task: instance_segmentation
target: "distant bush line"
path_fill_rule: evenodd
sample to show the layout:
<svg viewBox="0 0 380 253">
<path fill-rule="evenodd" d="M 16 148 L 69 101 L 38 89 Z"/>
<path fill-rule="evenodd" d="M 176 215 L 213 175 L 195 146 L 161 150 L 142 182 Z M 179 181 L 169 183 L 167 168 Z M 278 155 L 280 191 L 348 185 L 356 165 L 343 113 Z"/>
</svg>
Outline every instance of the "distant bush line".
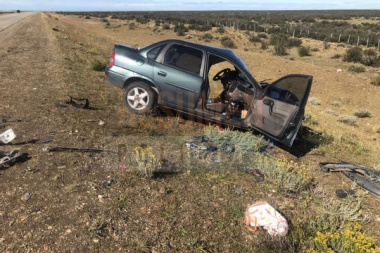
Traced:
<svg viewBox="0 0 380 253">
<path fill-rule="evenodd" d="M 153 20 L 157 22 L 171 24 L 185 24 L 189 30 L 208 31 L 213 27 L 218 27 L 221 29 L 225 27 L 230 27 L 238 30 L 253 31 L 259 33 L 273 34 L 282 33 L 289 35 L 294 38 L 310 38 L 329 42 L 344 43 L 357 46 L 361 45 L 371 47 L 380 47 L 380 10 L 336 10 L 332 11 L 240 11 L 171 11 L 159 12 L 145 11 L 123 12 L 58 12 L 62 14 L 77 15 L 86 17 L 111 18 L 111 19 L 132 20 L 143 24 Z M 372 21 L 359 24 L 351 24 L 349 21 L 353 18 L 363 18 Z"/>
</svg>

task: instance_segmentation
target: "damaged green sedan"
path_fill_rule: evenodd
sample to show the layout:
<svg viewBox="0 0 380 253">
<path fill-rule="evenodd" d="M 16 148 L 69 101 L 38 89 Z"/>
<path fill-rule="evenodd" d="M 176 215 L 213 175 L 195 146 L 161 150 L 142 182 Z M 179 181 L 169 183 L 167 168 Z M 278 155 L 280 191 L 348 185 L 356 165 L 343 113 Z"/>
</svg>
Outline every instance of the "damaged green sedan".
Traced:
<svg viewBox="0 0 380 253">
<path fill-rule="evenodd" d="M 124 90 L 124 103 L 131 112 L 138 114 L 143 114 L 152 110 L 156 105 L 173 110 L 181 114 L 189 115 L 192 119 L 204 120 L 233 127 L 257 131 L 288 146 L 292 146 L 295 138 L 300 129 L 312 83 L 312 76 L 300 74 L 287 75 L 272 83 L 257 82 L 240 58 L 231 50 L 177 40 L 166 40 L 138 49 L 124 45 L 116 44 L 112 52 L 109 63 L 105 71 L 108 81 L 112 84 Z"/>
</svg>

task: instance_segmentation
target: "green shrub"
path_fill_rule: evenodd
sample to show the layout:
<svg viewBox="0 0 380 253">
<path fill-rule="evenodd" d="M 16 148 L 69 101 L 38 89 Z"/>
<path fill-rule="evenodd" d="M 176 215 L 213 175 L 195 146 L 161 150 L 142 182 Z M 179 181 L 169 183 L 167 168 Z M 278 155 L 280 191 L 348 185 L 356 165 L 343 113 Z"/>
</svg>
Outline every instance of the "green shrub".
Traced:
<svg viewBox="0 0 380 253">
<path fill-rule="evenodd" d="M 308 103 L 315 105 L 321 105 L 321 103 L 319 99 L 315 97 L 311 97 L 308 99 Z"/>
<path fill-rule="evenodd" d="M 176 32 L 178 36 L 185 36 L 186 35 L 184 30 L 179 30 Z"/>
<path fill-rule="evenodd" d="M 134 149 L 132 154 L 138 166 L 138 169 L 141 174 L 147 178 L 149 178 L 153 177 L 153 172 L 161 166 L 159 160 L 153 152 L 152 148 L 148 146 L 148 147 L 144 148 L 140 146 L 139 146 Z"/>
<path fill-rule="evenodd" d="M 92 61 L 91 68 L 92 70 L 97 71 L 104 71 L 108 63 L 109 62 L 102 62 L 98 60 L 97 60 L 93 62 Z"/>
<path fill-rule="evenodd" d="M 222 34 L 225 33 L 225 30 L 223 26 L 219 26 L 217 29 L 217 32 Z"/>
<path fill-rule="evenodd" d="M 330 58 L 333 59 L 337 59 L 341 58 L 341 55 L 336 53 L 337 54 L 335 54 Z"/>
<path fill-rule="evenodd" d="M 205 40 L 209 40 L 213 39 L 213 35 L 209 33 L 206 33 L 201 37 Z"/>
<path fill-rule="evenodd" d="M 341 115 L 337 117 L 337 121 L 345 124 L 352 125 L 356 125 L 356 121 L 357 117 L 350 115 Z"/>
<path fill-rule="evenodd" d="M 268 37 L 266 33 L 259 33 L 257 36 L 258 38 L 267 39 Z"/>
<path fill-rule="evenodd" d="M 286 34 L 279 33 L 277 34 L 273 34 L 270 38 L 270 42 L 269 40 L 270 45 L 271 45 L 275 46 L 281 44 L 286 46 L 284 47 L 287 47 L 289 38 Z"/>
<path fill-rule="evenodd" d="M 341 102 L 339 101 L 333 101 L 332 100 L 331 105 L 337 107 L 341 106 Z"/>
<path fill-rule="evenodd" d="M 174 27 L 174 32 L 177 33 L 178 36 L 185 36 L 185 33 L 189 31 L 189 29 L 187 29 L 187 27 L 183 24 L 176 24 Z"/>
<path fill-rule="evenodd" d="M 287 51 L 287 49 L 285 45 L 281 43 L 280 43 L 276 45 L 275 44 L 274 49 L 275 50 L 274 54 L 279 56 L 283 56 L 288 54 Z"/>
<path fill-rule="evenodd" d="M 188 27 L 189 30 L 205 31 L 209 31 L 212 30 L 212 26 L 210 25 L 205 24 L 201 25 L 195 24 L 190 24 Z"/>
<path fill-rule="evenodd" d="M 136 23 L 133 22 L 128 25 L 130 30 L 135 30 L 137 26 Z"/>
<path fill-rule="evenodd" d="M 367 66 L 369 66 L 378 67 L 380 64 L 380 60 L 378 56 L 376 51 L 373 49 L 367 49 L 363 51 L 363 56 L 361 62 L 363 64 Z"/>
<path fill-rule="evenodd" d="M 343 61 L 348 62 L 361 62 L 363 57 L 363 53 L 361 48 L 359 47 L 355 47 L 347 49 L 345 54 L 343 58 Z"/>
<path fill-rule="evenodd" d="M 315 237 L 312 242 L 314 246 L 306 252 L 312 253 L 317 252 L 380 252 L 380 248 L 376 246 L 375 239 L 367 235 L 362 231 L 362 226 L 358 223 L 348 223 L 339 231 L 333 233 L 329 232 L 325 232 L 317 231 Z"/>
<path fill-rule="evenodd" d="M 142 24 L 146 24 L 150 22 L 150 20 L 146 17 L 137 17 L 136 20 L 136 22 Z"/>
<path fill-rule="evenodd" d="M 358 73 L 365 72 L 365 67 L 361 64 L 353 64 L 355 65 L 351 65 L 348 70 L 353 72 Z"/>
<path fill-rule="evenodd" d="M 257 43 L 261 42 L 261 38 L 257 36 L 252 35 L 253 36 L 250 36 L 249 40 L 251 41 L 249 42 Z"/>
<path fill-rule="evenodd" d="M 330 48 L 330 44 L 329 44 L 327 39 L 325 39 L 323 43 L 323 47 L 325 51 L 326 50 Z"/>
<path fill-rule="evenodd" d="M 305 116 L 304 123 L 306 124 L 313 125 L 317 125 L 319 124 L 318 121 L 313 114 L 306 113 Z"/>
<path fill-rule="evenodd" d="M 189 28 L 186 28 L 184 24 L 176 24 L 174 28 L 174 32 L 176 32 L 178 36 L 184 36 L 186 32 L 190 31 L 187 29 Z"/>
<path fill-rule="evenodd" d="M 302 43 L 302 40 L 298 38 L 291 38 L 288 40 L 288 44 L 287 46 L 291 48 L 294 47 L 300 47 Z"/>
<path fill-rule="evenodd" d="M 232 39 L 227 36 L 225 36 L 221 39 L 221 43 L 224 47 L 229 48 L 236 48 L 236 46 Z"/>
<path fill-rule="evenodd" d="M 286 34 L 279 33 L 277 34 L 273 34 L 270 39 L 270 44 L 273 45 L 274 45 L 274 50 L 275 50 L 274 54 L 280 56 L 288 55 L 287 54 L 287 50 L 289 38 L 288 37 Z"/>
<path fill-rule="evenodd" d="M 368 110 L 364 109 L 360 109 L 354 112 L 354 116 L 358 117 L 359 118 L 363 118 L 372 116 L 371 115 L 371 114 Z"/>
<path fill-rule="evenodd" d="M 261 42 L 261 49 L 266 50 L 268 47 L 267 41 L 263 40 L 261 40 L 260 44 Z"/>
<path fill-rule="evenodd" d="M 298 48 L 298 54 L 300 57 L 311 56 L 310 50 L 311 51 L 310 47 L 302 46 Z"/>
<path fill-rule="evenodd" d="M 294 163 L 290 161 L 285 158 L 281 159 L 273 159 L 264 155 L 257 162 L 256 167 L 265 174 L 266 179 L 272 183 L 276 186 L 277 190 L 285 193 L 286 194 L 297 194 L 310 188 L 312 184 L 312 176 L 310 168 L 305 165 L 301 164 Z"/>
<path fill-rule="evenodd" d="M 249 40 L 254 43 L 261 43 L 261 41 L 268 38 L 268 36 L 264 33 L 260 33 L 256 36 L 252 35 L 250 35 Z"/>
<path fill-rule="evenodd" d="M 170 28 L 170 24 L 166 23 L 162 25 L 162 29 L 165 30 L 169 30 Z"/>
</svg>

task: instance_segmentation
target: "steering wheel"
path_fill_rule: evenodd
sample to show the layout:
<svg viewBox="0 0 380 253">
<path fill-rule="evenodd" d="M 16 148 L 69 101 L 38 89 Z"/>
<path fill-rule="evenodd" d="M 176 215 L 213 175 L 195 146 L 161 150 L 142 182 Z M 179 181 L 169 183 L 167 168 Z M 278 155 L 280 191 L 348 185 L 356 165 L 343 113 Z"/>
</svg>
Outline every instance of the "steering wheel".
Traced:
<svg viewBox="0 0 380 253">
<path fill-rule="evenodd" d="M 220 80 L 231 72 L 231 69 L 230 68 L 226 68 L 220 71 L 213 77 L 213 81 L 217 81 Z"/>
</svg>

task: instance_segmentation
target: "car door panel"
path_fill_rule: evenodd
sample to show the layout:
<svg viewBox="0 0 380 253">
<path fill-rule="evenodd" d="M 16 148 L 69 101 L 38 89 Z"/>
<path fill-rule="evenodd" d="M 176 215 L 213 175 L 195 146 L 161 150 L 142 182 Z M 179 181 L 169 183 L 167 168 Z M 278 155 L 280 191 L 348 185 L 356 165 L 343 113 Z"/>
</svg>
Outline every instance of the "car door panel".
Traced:
<svg viewBox="0 0 380 253">
<path fill-rule="evenodd" d="M 269 100 L 267 99 L 269 98 L 257 101 L 256 105 L 254 109 L 253 118 L 254 123 L 253 124 L 257 127 L 262 129 L 266 132 L 274 136 L 279 136 L 288 124 L 289 121 L 292 117 L 297 111 L 298 107 L 295 105 L 288 104 L 277 100 L 271 99 L 270 100 L 274 104 L 270 105 L 264 102 Z"/>
<path fill-rule="evenodd" d="M 290 146 L 295 138 L 295 135 L 298 131 L 304 114 L 304 110 L 311 87 L 313 77 L 305 75 L 289 75 L 282 78 L 268 86 L 261 97 L 255 99 L 252 105 L 253 107 L 251 118 L 251 125 L 274 138 Z"/>
<path fill-rule="evenodd" d="M 203 78 L 204 53 L 200 50 L 180 44 L 175 43 L 168 45 L 157 59 L 154 69 L 154 81 L 160 86 L 161 92 L 159 100 L 161 104 L 181 111 L 185 111 L 195 109 L 204 79 Z"/>
<path fill-rule="evenodd" d="M 203 78 L 194 74 L 162 64 L 156 62 L 154 69 L 154 80 L 159 86 L 161 91 L 160 98 L 160 103 L 167 106 L 175 108 L 182 111 L 188 108 L 195 108 L 197 99 L 198 99 L 203 81 Z"/>
</svg>

